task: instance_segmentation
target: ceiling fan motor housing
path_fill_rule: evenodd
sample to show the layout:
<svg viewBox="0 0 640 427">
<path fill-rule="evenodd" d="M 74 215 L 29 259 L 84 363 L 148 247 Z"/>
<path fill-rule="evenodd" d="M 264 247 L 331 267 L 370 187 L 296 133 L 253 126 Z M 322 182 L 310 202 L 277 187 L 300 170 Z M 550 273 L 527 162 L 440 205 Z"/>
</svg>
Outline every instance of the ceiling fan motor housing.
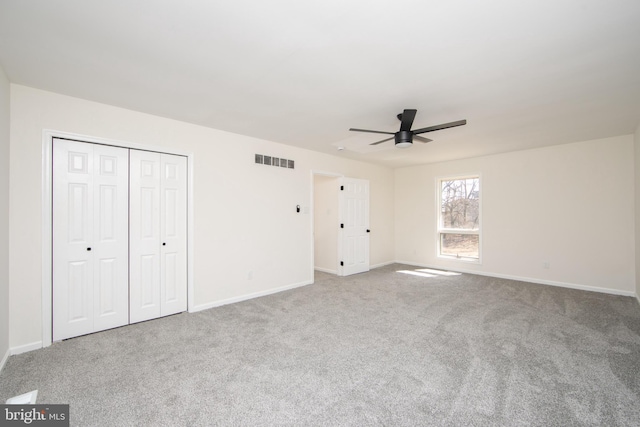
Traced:
<svg viewBox="0 0 640 427">
<path fill-rule="evenodd" d="M 402 148 L 407 147 L 412 145 L 412 140 L 413 132 L 411 131 L 402 131 L 402 130 L 396 133 L 395 134 L 395 145 L 398 147 Z"/>
</svg>

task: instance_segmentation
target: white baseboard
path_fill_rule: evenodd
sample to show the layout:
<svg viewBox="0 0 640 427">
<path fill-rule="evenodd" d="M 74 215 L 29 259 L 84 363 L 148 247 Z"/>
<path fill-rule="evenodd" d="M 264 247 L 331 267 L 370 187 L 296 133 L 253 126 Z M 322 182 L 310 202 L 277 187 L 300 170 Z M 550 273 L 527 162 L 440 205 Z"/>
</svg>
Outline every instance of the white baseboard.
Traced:
<svg viewBox="0 0 640 427">
<path fill-rule="evenodd" d="M 396 263 L 396 261 L 386 261 L 388 262 L 379 263 L 374 265 L 370 265 L 370 269 L 374 269 L 382 267 Z"/>
<path fill-rule="evenodd" d="M 313 280 L 310 280 L 267 290 L 239 296 L 209 303 L 198 305 L 188 311 L 192 313 L 217 307 L 252 299 L 277 293 L 289 290 L 308 285 L 313 284 Z"/>
<path fill-rule="evenodd" d="M 11 355 L 15 355 L 31 351 L 37 350 L 43 348 L 43 344 L 42 341 L 39 341 L 20 346 L 10 348 L 10 353 Z"/>
<path fill-rule="evenodd" d="M 338 274 L 337 270 L 333 270 L 319 267 L 314 267 L 314 270 L 327 273 L 336 275 Z"/>
<path fill-rule="evenodd" d="M 637 297 L 634 291 L 625 291 L 613 289 L 563 282 L 527 277 L 508 275 L 496 273 L 475 271 L 456 268 L 452 269 L 441 266 L 437 266 L 424 264 L 420 264 L 415 262 L 403 261 L 396 261 L 396 263 L 410 265 L 423 268 L 429 268 L 439 270 L 445 270 L 490 277 L 501 278 L 532 283 L 559 287 L 582 290 L 616 295 Z"/>
<path fill-rule="evenodd" d="M 338 275 L 338 271 L 336 270 L 329 269 L 320 267 L 314 267 L 314 271 L 315 270 L 336 275 Z M 395 263 L 395 261 L 386 261 L 388 262 L 379 263 L 374 265 L 370 265 L 369 269 L 375 269 L 377 268 L 386 266 Z"/>
<path fill-rule="evenodd" d="M 0 361 L 0 375 L 8 359 L 11 354 L 10 349 L 7 349 L 4 355 Z"/>
</svg>

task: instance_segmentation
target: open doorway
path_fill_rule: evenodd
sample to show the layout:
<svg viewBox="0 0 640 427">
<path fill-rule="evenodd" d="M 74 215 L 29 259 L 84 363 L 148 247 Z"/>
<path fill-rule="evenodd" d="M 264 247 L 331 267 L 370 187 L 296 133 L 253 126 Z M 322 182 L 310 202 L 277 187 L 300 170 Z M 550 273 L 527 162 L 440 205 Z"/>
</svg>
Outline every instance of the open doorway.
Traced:
<svg viewBox="0 0 640 427">
<path fill-rule="evenodd" d="M 336 176 L 321 174 L 313 174 L 314 184 L 314 210 L 313 214 L 314 222 L 314 270 L 337 275 L 338 273 L 338 255 L 339 211 L 338 201 L 339 181 L 340 177 Z"/>
<path fill-rule="evenodd" d="M 343 276 L 369 271 L 369 181 L 324 173 L 313 173 L 313 262 L 314 272 L 320 272 Z"/>
</svg>

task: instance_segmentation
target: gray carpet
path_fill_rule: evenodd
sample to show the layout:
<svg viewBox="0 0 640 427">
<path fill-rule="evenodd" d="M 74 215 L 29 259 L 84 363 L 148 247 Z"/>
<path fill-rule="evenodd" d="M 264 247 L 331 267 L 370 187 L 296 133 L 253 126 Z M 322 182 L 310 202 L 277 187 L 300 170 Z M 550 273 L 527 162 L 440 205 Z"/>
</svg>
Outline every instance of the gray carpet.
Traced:
<svg viewBox="0 0 640 427">
<path fill-rule="evenodd" d="M 38 388 L 38 403 L 70 403 L 72 426 L 247 426 L 296 425 L 361 426 L 608 425 L 640 426 L 640 307 L 636 299 L 471 275 L 423 277 L 396 272 L 410 267 L 396 264 L 345 279 L 317 272 L 315 285 L 193 314 L 183 314 L 64 341 L 42 350 L 10 357 L 0 377 L 0 400 Z"/>
</svg>

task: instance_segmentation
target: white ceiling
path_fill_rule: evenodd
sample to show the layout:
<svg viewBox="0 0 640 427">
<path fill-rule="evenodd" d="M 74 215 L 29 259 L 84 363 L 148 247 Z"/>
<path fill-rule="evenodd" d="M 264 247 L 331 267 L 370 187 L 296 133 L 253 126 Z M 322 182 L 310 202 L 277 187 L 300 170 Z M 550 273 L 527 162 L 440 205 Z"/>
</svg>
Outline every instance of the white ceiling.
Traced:
<svg viewBox="0 0 640 427">
<path fill-rule="evenodd" d="M 241 134 L 394 167 L 441 161 L 633 133 L 640 120 L 640 1 L 636 0 L 386 0 L 269 0 L 200 1 L 157 0 L 1 0 L 0 5 L 0 64 L 12 82 Z M 414 129 L 466 118 L 468 125 L 422 135 L 435 141 L 403 149 L 395 148 L 392 141 L 376 146 L 367 145 L 385 136 L 348 132 L 350 127 L 395 131 L 400 127 L 395 115 L 406 108 L 418 109 Z"/>
</svg>

